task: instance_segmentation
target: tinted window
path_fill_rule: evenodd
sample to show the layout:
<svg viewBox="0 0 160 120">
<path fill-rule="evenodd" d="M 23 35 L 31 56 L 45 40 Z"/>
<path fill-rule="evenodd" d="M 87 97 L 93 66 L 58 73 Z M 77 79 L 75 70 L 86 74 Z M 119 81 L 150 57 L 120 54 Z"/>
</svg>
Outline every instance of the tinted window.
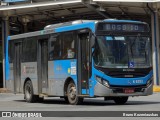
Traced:
<svg viewBox="0 0 160 120">
<path fill-rule="evenodd" d="M 66 32 L 68 33 L 63 33 L 62 37 L 63 35 L 62 42 L 62 59 L 75 58 L 75 52 L 76 54 L 75 47 L 75 40 L 76 38 L 74 36 L 74 32 Z"/>
<path fill-rule="evenodd" d="M 60 39 L 58 34 L 52 34 L 49 39 L 49 60 L 58 59 L 62 58 L 61 57 L 61 39 Z"/>
<path fill-rule="evenodd" d="M 53 34 L 51 35 L 49 41 L 49 60 L 58 59 L 68 59 L 75 58 L 75 52 L 76 54 L 75 47 L 75 38 L 76 38 L 74 34 L 74 32 L 65 32 L 67 33 Z"/>
<path fill-rule="evenodd" d="M 29 37 L 31 38 L 25 38 L 25 40 L 23 42 L 23 49 L 22 47 L 23 51 L 22 49 L 23 53 L 22 62 L 33 62 L 37 60 L 37 40 L 36 39 L 38 38 L 34 37 Z"/>
</svg>

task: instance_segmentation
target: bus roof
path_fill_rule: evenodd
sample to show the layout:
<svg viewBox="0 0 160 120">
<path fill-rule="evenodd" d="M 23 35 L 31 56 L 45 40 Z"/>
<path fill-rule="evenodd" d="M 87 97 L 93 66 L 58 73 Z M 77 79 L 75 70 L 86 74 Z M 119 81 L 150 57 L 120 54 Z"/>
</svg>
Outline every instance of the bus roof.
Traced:
<svg viewBox="0 0 160 120">
<path fill-rule="evenodd" d="M 94 31 L 94 27 L 96 27 L 92 24 L 96 24 L 98 22 L 119 22 L 123 23 L 121 22 L 134 23 L 146 23 L 144 22 L 129 20 L 122 20 L 110 19 L 106 19 L 104 20 L 98 20 L 100 21 L 94 20 L 79 20 L 68 22 L 55 24 L 49 25 L 44 28 L 44 30 L 43 30 L 32 32 L 25 33 L 16 35 L 8 36 L 8 40 L 20 39 L 23 38 L 36 36 L 49 34 L 52 33 L 56 33 L 66 31 L 70 31 L 79 29 L 90 28 Z"/>
<path fill-rule="evenodd" d="M 92 24 L 95 24 L 96 20 L 78 20 L 76 21 L 68 22 L 64 23 L 60 23 L 46 26 L 44 29 L 45 30 L 43 30 L 32 32 L 25 33 L 16 35 L 8 36 L 8 40 L 20 39 L 23 38 L 35 36 L 44 35 L 52 33 L 56 33 L 66 31 L 70 31 L 79 29 L 90 28 L 94 29 L 93 27 L 94 25 Z"/>
<path fill-rule="evenodd" d="M 146 23 L 144 22 L 133 20 L 123 20 L 111 19 L 106 19 L 102 21 L 106 22 L 110 22 L 123 23 L 123 22 L 128 23 Z"/>
<path fill-rule="evenodd" d="M 55 28 L 69 26 L 79 24 L 93 22 L 99 22 L 96 20 L 77 20 L 75 21 L 67 22 L 55 24 L 48 25 L 43 29 L 54 29 Z"/>
</svg>

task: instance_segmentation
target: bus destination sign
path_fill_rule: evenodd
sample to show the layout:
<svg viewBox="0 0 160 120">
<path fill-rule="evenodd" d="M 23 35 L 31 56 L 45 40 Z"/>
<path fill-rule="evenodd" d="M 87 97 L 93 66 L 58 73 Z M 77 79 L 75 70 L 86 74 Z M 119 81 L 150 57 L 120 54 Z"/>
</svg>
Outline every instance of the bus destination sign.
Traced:
<svg viewBox="0 0 160 120">
<path fill-rule="evenodd" d="M 97 29 L 99 31 L 107 31 L 122 32 L 149 32 L 149 29 L 147 25 L 145 24 L 136 24 L 130 23 L 132 24 L 128 23 L 99 23 Z"/>
</svg>

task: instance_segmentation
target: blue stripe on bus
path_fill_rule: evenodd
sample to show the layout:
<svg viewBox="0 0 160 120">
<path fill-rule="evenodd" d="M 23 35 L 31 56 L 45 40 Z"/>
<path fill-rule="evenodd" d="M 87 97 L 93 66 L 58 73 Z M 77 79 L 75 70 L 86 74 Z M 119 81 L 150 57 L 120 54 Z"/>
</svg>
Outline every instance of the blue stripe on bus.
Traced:
<svg viewBox="0 0 160 120">
<path fill-rule="evenodd" d="M 62 32 L 69 31 L 82 29 L 87 28 L 89 28 L 93 31 L 91 32 L 95 32 L 95 23 L 93 22 L 86 22 L 88 23 L 77 24 L 69 26 L 59 27 L 60 28 L 55 28 L 55 32 Z"/>
<path fill-rule="evenodd" d="M 82 89 L 82 91 L 81 91 L 83 95 L 85 94 L 89 94 L 89 90 L 87 89 Z"/>
<path fill-rule="evenodd" d="M 92 59 L 92 75 L 90 79 L 89 80 L 89 95 L 90 97 L 94 97 L 94 88 L 97 82 L 96 81 L 94 75 L 94 68 L 93 70 L 94 66 L 93 57 Z M 94 50 L 94 48 L 92 48 L 92 53 Z"/>
<path fill-rule="evenodd" d="M 6 47 L 5 60 L 5 79 L 8 80 L 9 80 L 9 71 L 10 73 L 9 68 L 9 62 L 8 49 L 8 41 L 11 39 L 10 36 L 8 36 L 6 42 Z"/>
</svg>

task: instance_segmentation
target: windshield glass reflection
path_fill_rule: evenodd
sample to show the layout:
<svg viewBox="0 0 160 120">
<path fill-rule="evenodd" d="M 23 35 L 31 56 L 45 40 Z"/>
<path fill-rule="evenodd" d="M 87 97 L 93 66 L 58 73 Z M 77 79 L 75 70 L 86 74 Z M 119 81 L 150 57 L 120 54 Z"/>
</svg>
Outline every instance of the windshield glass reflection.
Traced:
<svg viewBox="0 0 160 120">
<path fill-rule="evenodd" d="M 94 60 L 96 65 L 98 66 L 110 68 L 146 68 L 151 66 L 151 49 L 150 41 L 149 37 L 139 36 L 97 36 L 96 45 L 95 44 Z"/>
</svg>

